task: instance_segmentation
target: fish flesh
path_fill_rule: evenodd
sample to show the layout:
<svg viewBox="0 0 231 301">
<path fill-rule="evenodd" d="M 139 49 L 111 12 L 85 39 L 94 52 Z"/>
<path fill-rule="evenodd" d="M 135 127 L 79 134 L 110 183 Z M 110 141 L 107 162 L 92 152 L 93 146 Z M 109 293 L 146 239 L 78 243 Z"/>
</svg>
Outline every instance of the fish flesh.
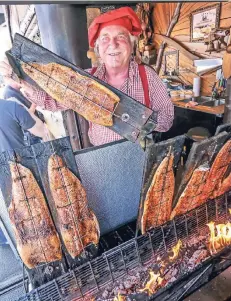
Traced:
<svg viewBox="0 0 231 301">
<path fill-rule="evenodd" d="M 62 259 L 61 244 L 44 197 L 40 188 L 31 171 L 27 168 L 18 163 L 9 162 L 12 179 L 12 200 L 8 209 L 9 215 L 16 240 L 17 249 L 24 263 L 29 269 L 34 268 L 41 263 L 47 263 Z"/>
<path fill-rule="evenodd" d="M 201 196 L 202 196 L 202 192 L 208 176 L 210 170 L 208 164 L 204 164 L 195 169 L 187 185 L 184 190 L 180 196 L 176 205 L 171 214 L 171 219 L 178 215 L 183 214 L 201 205 L 204 201 Z"/>
<path fill-rule="evenodd" d="M 59 222 L 61 235 L 64 243 L 69 254 L 74 258 L 82 253 L 85 247 L 90 244 L 98 245 L 100 233 L 98 221 L 92 210 L 88 208 L 88 204 L 86 192 L 79 179 L 67 168 L 62 159 L 58 155 L 54 154 L 48 159 L 48 174 L 51 192 L 55 205 Z"/>
<path fill-rule="evenodd" d="M 213 197 L 211 198 L 216 198 L 222 195 L 230 190 L 231 190 L 231 171 L 228 176 L 220 183 L 218 185 L 213 193 Z"/>
<path fill-rule="evenodd" d="M 215 190 L 219 189 L 219 186 L 221 186 L 222 181 L 230 164 L 231 164 L 231 140 L 228 140 L 223 146 L 219 152 L 218 153 L 212 165 L 202 193 L 202 198 L 206 200 L 213 197 L 213 194 Z"/>
<path fill-rule="evenodd" d="M 227 179 L 222 185 L 222 180 L 231 162 L 231 140 L 228 140 L 223 146 L 217 155 L 210 169 L 207 164 L 202 165 L 195 169 L 190 180 L 187 185 L 180 197 L 171 215 L 171 219 L 178 215 L 183 214 L 201 205 L 206 202 L 209 198 L 213 198 L 219 195 L 219 188 L 222 191 L 229 188 L 227 188 L 228 184 Z"/>
<path fill-rule="evenodd" d="M 89 121 L 105 126 L 113 126 L 113 113 L 115 106 L 120 100 L 118 96 L 110 90 L 89 77 L 82 75 L 68 67 L 55 63 L 44 64 L 34 63 L 27 64 L 23 63 L 21 65 L 24 72 L 32 79 L 46 92 L 53 98 L 67 107 L 75 111 L 84 117 Z"/>
<path fill-rule="evenodd" d="M 168 154 L 162 161 L 158 167 L 155 173 L 150 186 L 146 195 L 144 203 L 144 208 L 141 220 L 141 229 L 142 235 L 151 228 L 158 226 L 164 223 L 169 220 L 172 208 L 172 202 L 174 193 L 175 179 L 173 170 L 173 166 L 174 158 L 173 154 Z"/>
</svg>

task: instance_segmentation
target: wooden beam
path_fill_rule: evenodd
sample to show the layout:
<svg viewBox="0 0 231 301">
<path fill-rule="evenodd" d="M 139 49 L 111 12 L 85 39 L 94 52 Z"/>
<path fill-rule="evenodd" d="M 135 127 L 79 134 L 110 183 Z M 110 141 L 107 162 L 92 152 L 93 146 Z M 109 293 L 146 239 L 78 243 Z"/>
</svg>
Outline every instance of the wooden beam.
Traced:
<svg viewBox="0 0 231 301">
<path fill-rule="evenodd" d="M 194 54 L 190 51 L 188 50 L 179 43 L 172 39 L 172 38 L 159 34 L 156 34 L 154 35 L 159 37 L 170 46 L 172 46 L 176 49 L 180 51 L 180 52 L 188 58 L 193 61 L 202 58 Z"/>
<path fill-rule="evenodd" d="M 170 23 L 167 31 L 166 36 L 169 37 L 172 31 L 178 20 L 180 15 L 180 11 L 183 3 L 178 3 L 175 10 L 173 17 Z M 156 71 L 158 75 L 159 73 L 161 68 L 163 55 L 164 54 L 164 50 L 166 45 L 166 42 L 162 42 L 159 50 L 158 53 L 157 61 L 156 66 Z"/>
</svg>

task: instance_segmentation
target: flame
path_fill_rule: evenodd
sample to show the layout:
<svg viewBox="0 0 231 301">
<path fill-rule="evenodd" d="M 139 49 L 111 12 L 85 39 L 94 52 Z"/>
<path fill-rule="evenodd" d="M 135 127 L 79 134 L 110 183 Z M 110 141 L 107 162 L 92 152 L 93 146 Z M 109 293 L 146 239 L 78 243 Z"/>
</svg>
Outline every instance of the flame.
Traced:
<svg viewBox="0 0 231 301">
<path fill-rule="evenodd" d="M 231 214 L 231 209 L 228 209 L 230 214 Z"/>
<path fill-rule="evenodd" d="M 206 225 L 209 227 L 210 233 L 209 243 L 209 247 L 211 254 L 215 253 L 220 249 L 223 247 L 228 245 L 231 244 L 231 223 L 229 222 L 226 224 L 219 224 L 215 226 L 215 224 L 213 221 Z"/>
<path fill-rule="evenodd" d="M 181 240 L 179 240 L 176 245 L 172 248 L 173 256 L 169 256 L 170 261 L 172 261 L 176 258 L 177 258 L 178 255 L 181 247 L 182 247 L 182 243 Z"/>
<path fill-rule="evenodd" d="M 126 297 L 121 295 L 119 294 L 121 293 L 118 293 L 118 297 L 116 297 L 112 300 L 115 301 L 126 301 Z"/>
<path fill-rule="evenodd" d="M 150 271 L 150 280 L 148 281 L 143 289 L 139 290 L 139 292 L 142 292 L 147 291 L 149 296 L 153 294 L 156 290 L 158 286 L 160 286 L 163 280 L 163 278 L 161 278 L 159 273 L 157 274 L 156 274 L 152 271 Z"/>
</svg>

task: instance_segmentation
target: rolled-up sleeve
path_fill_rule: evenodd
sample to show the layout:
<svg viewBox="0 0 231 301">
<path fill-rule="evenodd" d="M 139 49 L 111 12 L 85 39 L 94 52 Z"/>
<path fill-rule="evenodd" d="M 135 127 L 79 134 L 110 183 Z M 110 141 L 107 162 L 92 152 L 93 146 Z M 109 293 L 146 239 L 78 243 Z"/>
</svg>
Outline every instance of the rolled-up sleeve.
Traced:
<svg viewBox="0 0 231 301">
<path fill-rule="evenodd" d="M 158 113 L 157 121 L 157 125 L 155 129 L 155 130 L 160 132 L 164 132 L 168 131 L 171 127 L 173 123 L 174 115 L 174 106 L 169 96 L 166 88 L 162 81 L 153 69 L 147 66 L 146 70 L 149 87 L 149 93 L 151 105 L 152 109 Z"/>
</svg>

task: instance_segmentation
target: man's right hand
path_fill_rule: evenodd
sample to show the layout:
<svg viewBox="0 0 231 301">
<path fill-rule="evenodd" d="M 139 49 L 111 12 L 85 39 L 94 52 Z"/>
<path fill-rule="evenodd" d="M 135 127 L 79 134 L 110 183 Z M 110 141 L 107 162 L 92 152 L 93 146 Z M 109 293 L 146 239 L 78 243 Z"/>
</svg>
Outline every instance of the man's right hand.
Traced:
<svg viewBox="0 0 231 301">
<path fill-rule="evenodd" d="M 32 96 L 34 92 L 34 91 L 33 87 L 26 82 L 22 80 L 20 80 L 20 83 L 12 79 L 12 75 L 13 71 L 6 57 L 5 57 L 4 61 L 0 61 L 0 72 L 2 75 L 4 79 L 5 84 L 6 84 L 17 90 L 21 90 L 19 91 L 27 98 Z"/>
<path fill-rule="evenodd" d="M 0 72 L 3 77 L 4 81 L 4 83 L 8 85 L 17 90 L 19 90 L 21 88 L 21 84 L 17 82 L 11 78 L 12 76 L 12 72 L 13 72 L 12 68 L 8 62 L 7 58 L 5 58 L 3 62 L 2 60 L 0 63 Z"/>
</svg>

